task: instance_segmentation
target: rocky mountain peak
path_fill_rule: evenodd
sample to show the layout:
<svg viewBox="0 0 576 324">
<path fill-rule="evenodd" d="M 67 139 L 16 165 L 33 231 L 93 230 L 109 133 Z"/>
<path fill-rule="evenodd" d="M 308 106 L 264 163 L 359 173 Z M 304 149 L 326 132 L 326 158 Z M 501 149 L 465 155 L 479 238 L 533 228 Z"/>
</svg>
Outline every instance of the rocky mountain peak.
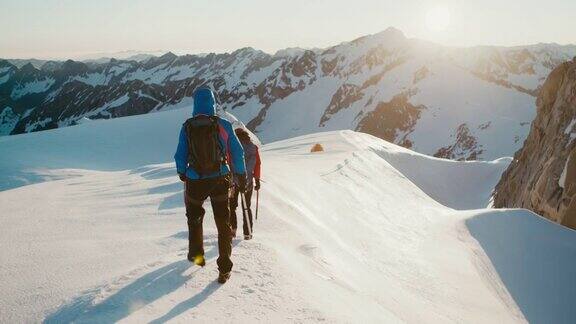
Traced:
<svg viewBox="0 0 576 324">
<path fill-rule="evenodd" d="M 384 45 L 387 47 L 393 47 L 406 41 L 407 39 L 403 33 L 403 32 L 393 27 L 390 27 L 385 30 L 378 33 L 361 37 L 356 39 L 349 43 L 343 43 L 345 44 L 349 44 L 366 46 L 371 47 L 376 47 Z"/>
<path fill-rule="evenodd" d="M 55 71 L 55 76 L 65 78 L 69 76 L 77 75 L 81 75 L 86 73 L 90 70 L 88 66 L 85 63 L 72 60 L 66 60 L 59 69 Z"/>
<path fill-rule="evenodd" d="M 38 69 L 31 63 L 27 63 L 21 67 L 14 73 L 13 77 L 18 80 L 21 81 L 32 80 L 40 76 L 41 76 L 42 72 Z"/>
<path fill-rule="evenodd" d="M 168 52 L 158 58 L 164 62 L 172 61 L 179 57 L 175 54 L 171 52 Z"/>
<path fill-rule="evenodd" d="M 10 67 L 14 67 L 15 66 L 8 61 L 3 59 L 0 59 L 0 68 Z"/>
<path fill-rule="evenodd" d="M 248 53 L 257 52 L 257 50 L 252 47 L 244 47 L 239 49 L 238 49 L 233 52 L 233 54 L 236 53 Z"/>
<path fill-rule="evenodd" d="M 21 67 L 19 71 L 22 73 L 26 74 L 31 73 L 33 73 L 39 70 L 37 69 L 36 69 L 32 63 L 28 63 Z"/>
<path fill-rule="evenodd" d="M 543 85 L 537 101 L 537 115 L 531 126 L 531 130 L 522 148 L 514 155 L 514 160 L 502 177 L 496 188 L 494 203 L 496 207 L 516 207 L 527 208 L 566 226 L 576 228 L 576 69 L 576 59 L 562 64 L 552 71 Z"/>
<path fill-rule="evenodd" d="M 85 63 L 72 60 L 66 60 L 62 65 L 61 69 L 67 71 L 74 71 L 85 70 L 87 69 L 87 65 Z"/>
<path fill-rule="evenodd" d="M 63 64 L 61 61 L 47 61 L 41 66 L 40 70 L 47 72 L 54 72 L 61 68 Z"/>
<path fill-rule="evenodd" d="M 400 30 L 394 27 L 389 27 L 384 30 L 376 34 L 375 35 L 379 37 L 392 38 L 406 38 L 403 32 Z"/>
<path fill-rule="evenodd" d="M 170 63 L 178 59 L 178 56 L 171 52 L 168 52 L 158 57 L 152 57 L 145 61 L 144 69 L 145 68 L 150 68 L 160 64 Z"/>
</svg>

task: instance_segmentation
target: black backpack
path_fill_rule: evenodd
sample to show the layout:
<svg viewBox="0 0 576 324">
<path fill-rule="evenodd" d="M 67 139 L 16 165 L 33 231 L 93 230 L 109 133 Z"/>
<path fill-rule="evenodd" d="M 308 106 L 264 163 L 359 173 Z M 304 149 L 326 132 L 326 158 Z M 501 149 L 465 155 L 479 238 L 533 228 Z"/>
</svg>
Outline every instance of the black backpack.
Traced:
<svg viewBox="0 0 576 324">
<path fill-rule="evenodd" d="M 214 116 L 197 116 L 187 120 L 184 124 L 187 137 L 188 147 L 188 163 L 201 177 L 215 173 L 220 172 L 221 166 L 227 163 L 225 154 L 219 139 L 219 130 L 218 117 Z"/>
</svg>

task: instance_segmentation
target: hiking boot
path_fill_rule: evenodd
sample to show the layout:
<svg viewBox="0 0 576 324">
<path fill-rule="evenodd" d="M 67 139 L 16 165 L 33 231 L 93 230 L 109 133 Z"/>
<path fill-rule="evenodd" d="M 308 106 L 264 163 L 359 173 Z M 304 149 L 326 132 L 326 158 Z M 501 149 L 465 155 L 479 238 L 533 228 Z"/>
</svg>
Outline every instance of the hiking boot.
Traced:
<svg viewBox="0 0 576 324">
<path fill-rule="evenodd" d="M 250 240 L 254 237 L 252 235 L 244 235 L 244 240 Z"/>
<path fill-rule="evenodd" d="M 203 255 L 198 255 L 194 257 L 189 254 L 188 254 L 187 258 L 188 260 L 196 265 L 203 267 L 207 264 Z"/>
<path fill-rule="evenodd" d="M 218 282 L 221 284 L 223 284 L 230 278 L 231 272 L 228 272 L 224 273 L 220 272 L 218 278 Z"/>
</svg>

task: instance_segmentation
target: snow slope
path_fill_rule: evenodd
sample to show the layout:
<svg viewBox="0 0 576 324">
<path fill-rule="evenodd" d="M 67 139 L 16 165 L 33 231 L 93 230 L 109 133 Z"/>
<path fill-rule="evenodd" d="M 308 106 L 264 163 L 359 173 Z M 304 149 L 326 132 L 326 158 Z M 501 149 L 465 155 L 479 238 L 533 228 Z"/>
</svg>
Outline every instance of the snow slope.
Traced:
<svg viewBox="0 0 576 324">
<path fill-rule="evenodd" d="M 343 131 L 312 134 L 263 146 L 264 178 L 259 218 L 253 241 L 234 240 L 232 279 L 223 287 L 215 283 L 216 232 L 209 207 L 205 223 L 207 268 L 192 268 L 185 259 L 187 234 L 182 201 L 182 186 L 177 179 L 171 158 L 179 126 L 185 115 L 179 110 L 155 114 L 96 122 L 55 130 L 0 139 L 1 170 L 10 169 L 31 180 L 55 179 L 0 192 L 0 278 L 11 278 L 0 282 L 0 322 L 99 323 L 117 322 L 138 323 L 189 322 L 193 320 L 220 322 L 445 322 L 574 322 L 576 311 L 567 305 L 576 298 L 573 274 L 576 270 L 576 233 L 546 221 L 525 210 L 484 210 L 490 191 L 508 161 L 458 162 L 427 157 L 365 134 Z M 308 153 L 313 143 L 322 143 L 326 152 Z M 38 179 L 28 170 L 44 167 Z"/>
<path fill-rule="evenodd" d="M 53 169 L 71 168 L 107 171 L 133 169 L 144 165 L 171 161 L 175 148 L 173 141 L 178 135 L 182 123 L 192 115 L 190 109 L 178 109 L 156 114 L 126 117 L 118 120 L 87 120 L 80 126 L 39 133 L 0 137 L 0 175 L 0 191 L 28 184 L 64 177 L 59 173 L 49 172 Z M 220 114 L 231 121 L 235 127 L 245 127 L 242 123 L 226 112 Z"/>
</svg>

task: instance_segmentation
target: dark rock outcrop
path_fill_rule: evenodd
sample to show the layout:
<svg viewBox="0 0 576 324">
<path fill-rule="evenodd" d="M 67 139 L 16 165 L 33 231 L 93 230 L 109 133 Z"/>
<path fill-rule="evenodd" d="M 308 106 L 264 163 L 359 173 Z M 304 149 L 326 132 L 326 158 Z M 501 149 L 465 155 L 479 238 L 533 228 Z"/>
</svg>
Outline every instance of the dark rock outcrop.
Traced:
<svg viewBox="0 0 576 324">
<path fill-rule="evenodd" d="M 435 157 L 458 160 L 460 161 L 469 160 L 476 160 L 479 155 L 483 152 L 482 145 L 479 145 L 476 139 L 471 132 L 467 124 L 460 124 L 456 131 L 455 140 L 453 144 L 440 148 L 434 155 Z M 486 127 L 486 125 L 482 125 L 481 127 Z"/>
<path fill-rule="evenodd" d="M 382 102 L 378 103 L 375 110 L 363 116 L 360 121 L 356 130 L 370 134 L 384 139 L 391 142 L 395 141 L 404 147 L 411 148 L 413 143 L 408 140 L 405 135 L 409 134 L 413 129 L 419 117 L 421 112 L 426 107 L 413 105 L 409 101 L 410 93 L 403 93 L 396 96 L 388 102 Z"/>
<path fill-rule="evenodd" d="M 538 110 L 536 119 L 532 123 L 530 133 L 524 144 L 523 148 L 515 154 L 513 162 L 503 175 L 496 188 L 494 199 L 494 207 L 518 207 L 530 209 L 554 221 L 576 229 L 576 69 L 576 58 L 571 62 L 566 62 L 557 67 L 548 77 L 543 86 L 537 101 Z"/>
</svg>

